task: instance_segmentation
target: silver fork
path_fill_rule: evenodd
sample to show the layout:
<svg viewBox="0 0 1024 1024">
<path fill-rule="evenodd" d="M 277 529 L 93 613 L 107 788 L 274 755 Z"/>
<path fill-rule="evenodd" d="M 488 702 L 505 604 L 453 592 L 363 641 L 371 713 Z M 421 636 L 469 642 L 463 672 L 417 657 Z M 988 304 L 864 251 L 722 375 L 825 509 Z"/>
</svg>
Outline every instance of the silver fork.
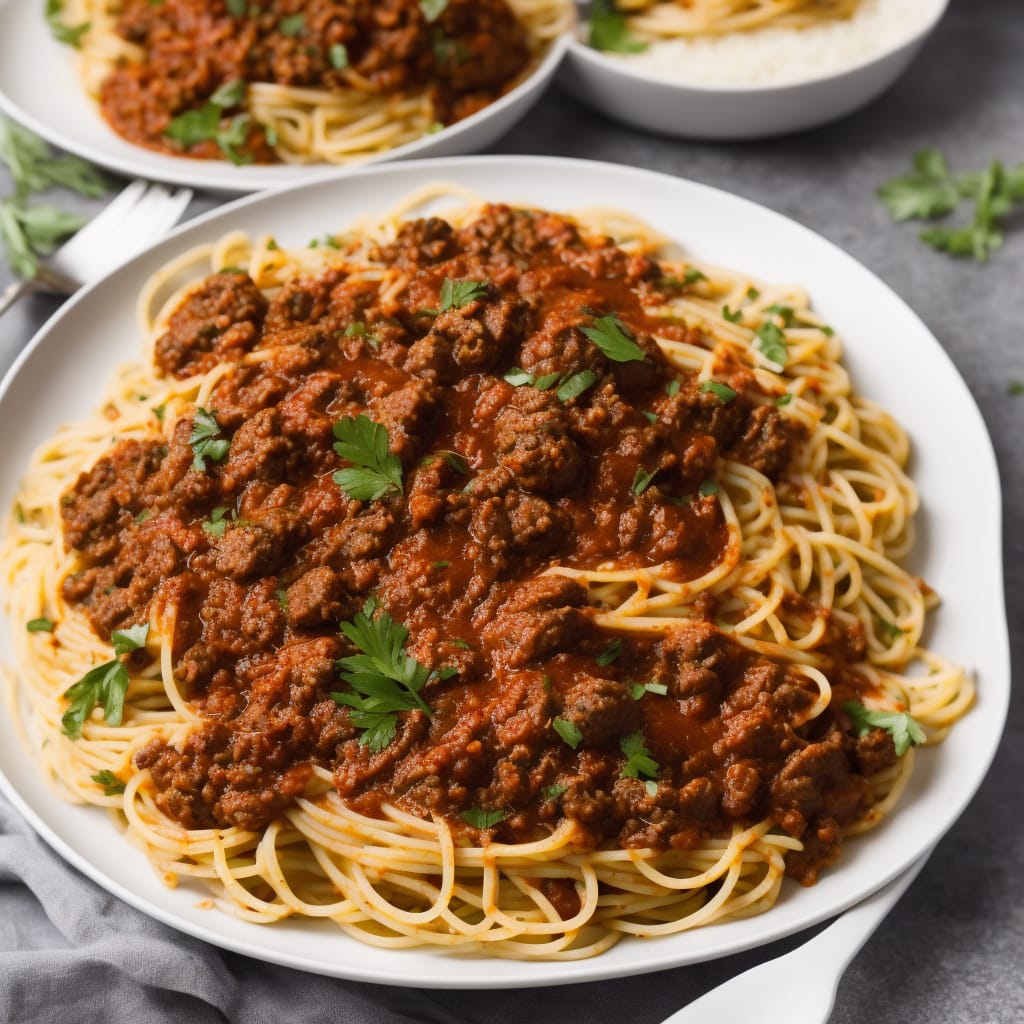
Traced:
<svg viewBox="0 0 1024 1024">
<path fill-rule="evenodd" d="M 12 282 L 0 294 L 0 316 L 22 296 L 35 292 L 69 296 L 80 287 L 101 276 L 127 260 L 147 244 L 160 238 L 179 220 L 192 198 L 191 190 L 181 189 L 172 192 L 162 186 L 135 181 L 118 194 L 105 208 L 46 260 L 40 263 L 36 278 Z"/>
<path fill-rule="evenodd" d="M 667 1018 L 662 1024 L 703 1024 L 747 1020 L 770 1013 L 774 1000 L 787 999 L 785 1018 L 789 1024 L 826 1024 L 831 1014 L 839 982 L 846 968 L 916 877 L 928 859 L 927 854 L 888 885 L 845 912 L 828 927 L 789 953 L 756 966 L 728 980 Z M 770 1019 L 782 1019 L 778 1014 Z"/>
</svg>

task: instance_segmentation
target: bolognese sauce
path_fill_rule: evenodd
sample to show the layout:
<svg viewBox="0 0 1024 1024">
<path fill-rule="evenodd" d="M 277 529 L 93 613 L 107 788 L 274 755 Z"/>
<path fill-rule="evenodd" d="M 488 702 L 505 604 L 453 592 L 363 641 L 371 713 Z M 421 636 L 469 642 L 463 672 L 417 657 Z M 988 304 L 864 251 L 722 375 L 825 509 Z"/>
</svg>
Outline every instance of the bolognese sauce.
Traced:
<svg viewBox="0 0 1024 1024">
<path fill-rule="evenodd" d="M 354 810 L 373 817 L 385 801 L 425 818 L 441 817 L 466 838 L 528 843 L 570 818 L 579 847 L 688 848 L 740 824 L 769 819 L 805 845 L 787 858 L 787 870 L 807 884 L 838 854 L 843 827 L 864 816 L 872 800 L 868 778 L 897 761 L 892 737 L 877 727 L 857 737 L 840 707 L 868 686 L 849 666 L 866 655 L 863 626 L 800 598 L 789 612 L 824 621 L 816 653 L 827 664 L 833 702 L 808 722 L 818 692 L 792 664 L 745 648 L 716 626 L 716 598 L 705 591 L 688 622 L 654 632 L 605 630 L 589 589 L 558 569 L 651 569 L 682 584 L 714 569 L 731 542 L 714 482 L 716 460 L 724 456 L 777 481 L 805 442 L 803 426 L 768 399 L 750 368 L 723 354 L 710 389 L 668 361 L 651 335 L 687 340 L 696 328 L 654 317 L 650 310 L 689 286 L 667 275 L 658 260 L 582 236 L 573 221 L 555 214 L 493 205 L 459 228 L 436 216 L 408 223 L 372 256 L 403 278 L 400 293 L 341 265 L 289 281 L 269 300 L 245 272 L 228 269 L 205 279 L 175 309 L 154 348 L 161 373 L 182 379 L 226 365 L 205 408 L 178 420 L 169 440 L 119 442 L 79 478 L 62 503 L 64 539 L 80 566 L 63 584 L 64 599 L 84 611 L 99 637 L 163 613 L 176 683 L 202 721 L 180 747 L 155 738 L 135 754 L 135 766 L 149 770 L 159 809 L 184 826 L 262 828 L 307 790 L 314 765 L 332 772 L 335 789 Z M 422 673 L 421 704 L 396 713 L 391 736 L 368 743 L 366 726 L 345 697 L 344 660 L 359 655 L 353 622 L 387 627 Z M 364 430 L 393 471 L 372 495 L 337 482 L 354 461 L 339 453 L 340 423 Z M 572 901 L 552 883 L 552 899 L 571 917 Z"/>
</svg>

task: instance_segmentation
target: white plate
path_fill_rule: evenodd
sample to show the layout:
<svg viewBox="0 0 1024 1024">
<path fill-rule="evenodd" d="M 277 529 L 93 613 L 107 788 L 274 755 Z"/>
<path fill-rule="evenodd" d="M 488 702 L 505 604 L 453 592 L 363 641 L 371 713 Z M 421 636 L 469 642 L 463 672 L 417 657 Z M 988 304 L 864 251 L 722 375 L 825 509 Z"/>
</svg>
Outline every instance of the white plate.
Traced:
<svg viewBox="0 0 1024 1024">
<path fill-rule="evenodd" d="M 545 158 L 479 157 L 395 165 L 270 195 L 250 197 L 201 217 L 75 298 L 36 336 L 0 390 L 0 508 L 8 508 L 30 451 L 64 421 L 90 412 L 116 363 L 139 354 L 132 302 L 150 273 L 177 253 L 234 229 L 271 233 L 282 244 L 304 245 L 310 236 L 387 206 L 424 181 L 456 180 L 491 199 L 565 210 L 592 204 L 624 206 L 651 221 L 695 256 L 773 281 L 803 283 L 809 290 L 816 308 L 847 342 L 846 362 L 860 391 L 896 413 L 914 439 L 913 475 L 924 498 L 916 567 L 945 599 L 934 618 L 932 646 L 976 671 L 979 701 L 941 746 L 919 752 L 914 776 L 895 813 L 872 835 L 848 843 L 840 862 L 809 890 L 787 883 L 775 908 L 759 918 L 728 922 L 657 940 L 626 940 L 596 959 L 581 962 L 527 963 L 454 957 L 431 951 L 369 949 L 328 926 L 291 922 L 259 927 L 198 906 L 200 890 L 164 888 L 140 853 L 121 839 L 107 816 L 95 809 L 68 806 L 54 797 L 19 744 L 9 716 L 0 714 L 0 769 L 7 776 L 3 787 L 34 826 L 60 853 L 107 889 L 168 924 L 221 946 L 267 960 L 330 975 L 408 986 L 465 988 L 549 985 L 635 974 L 705 960 L 777 939 L 834 915 L 884 885 L 921 856 L 952 825 L 981 782 L 999 741 L 1009 696 L 1008 642 L 1002 592 L 999 483 L 994 457 L 980 414 L 950 361 L 924 325 L 884 283 L 829 242 L 768 209 L 705 186 L 621 166 Z M 6 622 L 0 640 L 0 660 L 10 656 Z"/>
<path fill-rule="evenodd" d="M 716 85 L 671 78 L 574 40 L 559 73 L 559 82 L 581 102 L 628 125 L 675 136 L 715 140 L 759 139 L 790 133 L 830 123 L 862 107 L 888 89 L 907 68 L 945 12 L 948 0 L 924 0 L 925 8 L 918 28 L 867 58 L 832 72 L 785 84 L 741 85 Z"/>
<path fill-rule="evenodd" d="M 528 111 L 546 89 L 565 52 L 570 37 L 565 34 L 554 41 L 534 71 L 515 88 L 479 112 L 443 130 L 345 168 L 324 163 L 300 165 L 234 165 L 227 161 L 202 160 L 161 154 L 127 142 L 107 125 L 94 102 L 88 97 L 74 67 L 73 50 L 53 40 L 43 17 L 43 0 L 0 0 L 0 110 L 57 146 L 124 175 L 224 193 L 253 192 L 340 174 L 355 167 L 415 157 L 447 156 L 480 151 L 501 137 Z"/>
</svg>

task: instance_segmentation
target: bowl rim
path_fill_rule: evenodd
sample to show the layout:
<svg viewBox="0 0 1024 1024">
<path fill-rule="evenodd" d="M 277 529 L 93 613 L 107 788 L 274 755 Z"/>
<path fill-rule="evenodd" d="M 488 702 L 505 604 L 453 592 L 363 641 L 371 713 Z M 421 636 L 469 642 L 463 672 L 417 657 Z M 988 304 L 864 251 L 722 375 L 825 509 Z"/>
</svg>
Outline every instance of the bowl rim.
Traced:
<svg viewBox="0 0 1024 1024">
<path fill-rule="evenodd" d="M 617 60 L 607 52 L 592 47 L 580 37 L 587 22 L 584 12 L 578 14 L 576 30 L 568 45 L 566 58 L 588 62 L 594 67 L 649 86 L 660 86 L 667 90 L 683 93 L 704 93 L 712 95 L 732 95 L 747 96 L 753 94 L 779 96 L 808 87 L 841 80 L 856 74 L 873 65 L 881 63 L 907 49 L 921 45 L 944 17 L 952 0 L 931 0 L 933 8 L 927 20 L 909 34 L 902 36 L 874 55 L 838 70 L 788 82 L 744 85 L 731 83 L 713 84 L 677 80 L 649 71 L 637 69 L 625 61 Z"/>
</svg>

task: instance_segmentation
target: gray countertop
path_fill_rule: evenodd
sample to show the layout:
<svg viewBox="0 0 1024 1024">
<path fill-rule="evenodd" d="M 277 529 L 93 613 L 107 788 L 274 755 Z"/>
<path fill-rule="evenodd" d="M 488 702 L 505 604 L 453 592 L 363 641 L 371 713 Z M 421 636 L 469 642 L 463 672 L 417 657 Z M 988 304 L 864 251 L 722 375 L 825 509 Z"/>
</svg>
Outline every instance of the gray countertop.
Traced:
<svg viewBox="0 0 1024 1024">
<path fill-rule="evenodd" d="M 915 309 L 951 356 L 980 407 L 994 442 L 1003 482 L 1005 576 L 1014 662 L 1024 660 L 1024 395 L 1010 394 L 1009 382 L 1024 382 L 1024 323 L 1016 304 L 1024 287 L 1024 217 L 1016 216 L 1003 247 L 986 266 L 948 258 L 923 247 L 910 226 L 893 224 L 874 196 L 875 185 L 906 170 L 912 152 L 928 145 L 943 149 L 956 169 L 980 168 L 996 155 L 1008 163 L 1024 163 L 1024 6 L 1020 0 L 954 0 L 946 18 L 905 77 L 877 103 L 831 127 L 784 139 L 749 144 L 711 145 L 639 134 L 596 115 L 553 91 L 494 151 L 587 157 L 660 170 L 733 191 L 792 217 L 837 243 L 881 276 Z M 1015 699 L 1002 746 L 987 780 L 898 907 L 854 961 L 839 989 L 833 1022 L 1024 1022 L 1024 829 L 1020 781 L 1024 776 L 1024 713 Z M 404 992 L 305 976 L 191 943 L 195 958 L 215 960 L 226 984 L 239 990 L 212 1006 L 195 995 L 123 996 L 136 1021 L 274 1020 L 504 1022 L 655 1022 L 727 977 L 798 942 L 794 938 L 757 951 L 670 972 L 585 986 L 503 993 Z M 47 940 L 55 916 L 0 862 L 0 1020 L 67 1020 L 54 1001 L 31 996 L 24 987 L 23 959 L 47 952 L 41 965 L 68 984 L 73 956 L 66 940 Z M 57 305 L 53 300 L 31 297 L 0 321 L 0 369 L 4 369 Z M 8 808 L 7 829 L 0 828 L 0 855 L 15 829 Z M 200 196 L 190 212 L 211 208 L 217 200 Z M 0 196 L 9 190 L 9 177 L 0 169 Z M 97 1019 L 84 1005 L 79 1020 Z M 121 973 L 121 984 L 144 984 Z M 92 885 L 72 875 L 69 885 Z M 0 267 L 0 287 L 11 277 Z M 927 388 L 926 379 L 906 386 Z"/>
</svg>

